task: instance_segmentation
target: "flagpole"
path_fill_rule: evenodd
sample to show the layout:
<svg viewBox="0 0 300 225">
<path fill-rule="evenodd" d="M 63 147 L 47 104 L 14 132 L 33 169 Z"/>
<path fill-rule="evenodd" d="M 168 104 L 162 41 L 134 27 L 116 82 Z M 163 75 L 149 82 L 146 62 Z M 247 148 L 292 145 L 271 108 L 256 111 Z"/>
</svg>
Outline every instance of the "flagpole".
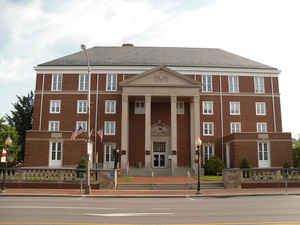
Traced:
<svg viewBox="0 0 300 225">
<path fill-rule="evenodd" d="M 88 108 L 87 106 L 88 115 L 87 134 L 87 149 L 86 153 L 87 157 L 86 174 L 86 181 L 85 194 L 89 194 L 91 193 L 90 178 L 90 168 L 91 166 L 90 161 L 90 157 L 89 148 L 92 148 L 91 138 L 90 121 L 90 96 L 91 82 L 90 63 L 88 53 L 84 44 L 83 45 L 82 43 L 81 48 L 86 56 L 87 60 L 88 74 Z"/>
</svg>

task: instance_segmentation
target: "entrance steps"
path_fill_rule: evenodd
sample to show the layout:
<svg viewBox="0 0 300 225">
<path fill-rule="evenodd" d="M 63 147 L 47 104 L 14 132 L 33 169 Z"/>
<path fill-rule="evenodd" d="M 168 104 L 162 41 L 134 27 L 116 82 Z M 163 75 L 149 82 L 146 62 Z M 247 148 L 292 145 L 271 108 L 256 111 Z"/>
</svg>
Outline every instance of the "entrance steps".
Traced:
<svg viewBox="0 0 300 225">
<path fill-rule="evenodd" d="M 192 168 L 188 168 L 183 167 L 179 168 L 134 168 L 128 168 L 128 170 L 122 170 L 122 175 L 127 176 L 140 176 L 144 177 L 159 176 L 187 176 L 190 174 L 191 176 L 196 175 L 196 170 L 195 172 Z M 201 176 L 204 174 L 204 170 L 202 167 L 200 170 L 200 174 Z"/>
<path fill-rule="evenodd" d="M 130 183 L 132 184 L 126 183 L 122 184 L 122 183 L 118 185 L 118 189 L 121 190 L 196 190 L 197 188 L 197 183 L 176 184 L 144 184 Z M 202 189 L 224 189 L 224 184 L 221 182 L 213 182 L 209 183 L 199 183 L 201 184 L 200 187 Z"/>
</svg>

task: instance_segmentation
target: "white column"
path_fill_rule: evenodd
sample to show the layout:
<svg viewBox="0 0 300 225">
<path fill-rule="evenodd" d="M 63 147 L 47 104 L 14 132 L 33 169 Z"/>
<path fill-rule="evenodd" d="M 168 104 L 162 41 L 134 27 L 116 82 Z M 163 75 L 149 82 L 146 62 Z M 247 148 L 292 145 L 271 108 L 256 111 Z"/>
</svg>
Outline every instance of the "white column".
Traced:
<svg viewBox="0 0 300 225">
<path fill-rule="evenodd" d="M 195 135 L 194 133 L 195 129 L 194 126 L 195 128 L 194 117 L 194 105 L 193 98 L 190 103 L 190 144 L 191 150 L 190 148 L 191 154 L 190 153 L 191 157 L 191 168 L 196 168 L 195 165 L 195 143 L 194 139 Z"/>
<path fill-rule="evenodd" d="M 128 166 L 128 138 L 129 128 L 128 124 L 129 120 L 128 115 L 128 95 L 122 95 L 122 112 L 121 131 L 121 167 L 122 169 L 126 169 Z"/>
<path fill-rule="evenodd" d="M 177 168 L 177 111 L 176 107 L 177 103 L 177 97 L 175 96 L 171 96 L 171 145 L 172 163 L 172 168 Z"/>
<path fill-rule="evenodd" d="M 194 96 L 192 101 L 190 105 L 190 110 L 191 116 L 190 120 L 191 124 L 191 159 L 192 161 L 191 166 L 195 168 L 195 156 L 196 146 L 195 144 L 199 136 L 201 139 L 200 132 L 200 97 L 198 96 Z M 202 154 L 202 150 L 201 153 L 200 158 Z"/>
<path fill-rule="evenodd" d="M 145 96 L 145 168 L 150 168 L 152 167 L 151 158 L 151 97 L 152 96 L 149 95 Z"/>
</svg>

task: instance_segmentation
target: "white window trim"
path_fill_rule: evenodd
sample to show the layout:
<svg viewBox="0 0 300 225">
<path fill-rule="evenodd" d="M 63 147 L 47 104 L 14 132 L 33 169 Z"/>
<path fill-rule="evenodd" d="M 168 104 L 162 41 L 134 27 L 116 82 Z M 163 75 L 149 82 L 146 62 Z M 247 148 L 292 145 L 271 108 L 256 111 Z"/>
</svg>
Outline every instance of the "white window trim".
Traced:
<svg viewBox="0 0 300 225">
<path fill-rule="evenodd" d="M 49 121 L 48 124 L 48 131 L 54 132 L 58 132 L 60 129 L 60 121 Z M 51 130 L 51 125 L 52 123 L 56 123 L 57 125 L 57 130 Z"/>
<path fill-rule="evenodd" d="M 116 73 L 110 73 L 106 74 L 106 91 L 112 92 L 116 92 L 118 89 L 118 74 Z M 112 76 L 112 78 L 115 76 L 116 76 L 116 89 L 114 90 L 108 90 L 109 85 L 108 82 L 108 77 L 111 76 Z M 112 81 L 113 79 L 111 79 L 111 88 L 113 83 Z"/>
<path fill-rule="evenodd" d="M 76 121 L 76 130 L 80 129 L 78 128 L 80 127 L 84 130 L 82 131 L 87 131 L 87 121 Z M 80 126 L 81 124 L 85 124 L 85 126 Z"/>
<path fill-rule="evenodd" d="M 204 165 L 205 163 L 205 146 L 208 145 L 212 146 L 212 155 L 209 155 L 208 157 L 208 161 L 211 157 L 215 156 L 215 145 L 212 143 L 203 143 L 202 152 L 203 156 L 202 154 L 203 160 Z"/>
<path fill-rule="evenodd" d="M 230 130 L 231 134 L 236 133 L 241 133 L 242 131 L 241 126 L 241 122 L 231 122 L 230 125 Z M 238 123 L 239 127 L 239 131 L 237 132 L 238 131 L 233 132 L 233 125 L 237 125 Z"/>
<path fill-rule="evenodd" d="M 264 144 L 265 143 L 267 144 L 268 156 L 269 165 L 271 168 L 271 150 L 270 141 L 258 141 L 257 144 L 257 150 L 258 168 L 269 168 L 267 167 L 259 167 L 259 163 L 260 165 L 259 160 L 260 162 L 259 153 L 259 145 L 260 143 Z M 263 157 L 264 159 L 264 156 Z"/>
<path fill-rule="evenodd" d="M 145 101 L 143 100 L 137 100 L 135 101 L 134 110 L 135 114 L 145 114 Z M 142 107 L 137 107 L 138 102 L 139 103 L 143 103 L 143 106 L 144 104 L 143 110 L 140 111 L 136 109 L 138 108 L 142 109 Z"/>
<path fill-rule="evenodd" d="M 228 92 L 231 93 L 239 93 L 239 76 L 235 75 L 232 76 L 233 75 L 229 76 L 228 77 Z M 232 78 L 237 77 L 237 90 L 234 90 L 234 89 L 235 86 L 233 81 L 233 90 L 230 90 L 230 80 L 231 76 L 232 77 Z M 234 80 L 233 78 L 232 80 Z"/>
<path fill-rule="evenodd" d="M 264 102 L 256 102 L 256 115 L 261 116 L 265 116 L 266 114 L 266 103 Z M 259 113 L 258 110 L 258 106 L 259 104 L 263 104 L 264 106 L 264 113 Z"/>
<path fill-rule="evenodd" d="M 258 122 L 256 123 L 257 133 L 264 133 L 268 132 L 267 123 L 265 122 Z M 261 129 L 263 127 L 260 125 L 264 124 L 266 129 L 265 131 L 259 131 L 259 125 Z"/>
<path fill-rule="evenodd" d="M 104 135 L 109 136 L 115 136 L 116 132 L 116 121 L 104 121 Z M 108 130 L 106 129 L 109 123 L 112 124 L 113 124 L 114 130 L 114 132 L 111 132 L 112 129 L 109 129 L 109 133 L 105 132 Z"/>
<path fill-rule="evenodd" d="M 212 75 L 202 75 L 201 82 L 202 80 L 202 88 L 201 86 L 202 92 L 213 92 L 213 76 Z M 211 90 L 207 90 L 208 88 L 207 89 L 208 85 L 207 86 L 208 83 L 206 78 L 206 82 L 206 90 L 204 90 L 204 84 L 203 80 L 204 76 L 208 77 L 207 78 L 210 77 L 211 79 Z"/>
<path fill-rule="evenodd" d="M 89 83 L 88 81 L 88 85 L 87 89 L 80 89 L 80 80 L 81 76 L 84 76 L 84 86 L 82 87 L 86 87 L 85 86 L 86 79 L 90 79 L 89 78 L 88 74 L 82 73 L 83 74 L 79 74 L 78 79 L 78 91 L 88 91 L 89 87 Z"/>
<path fill-rule="evenodd" d="M 214 136 L 214 122 L 203 122 L 203 136 Z M 212 134 L 205 134 L 205 125 L 209 125 L 212 124 Z"/>
<path fill-rule="evenodd" d="M 255 76 L 253 77 L 254 81 L 254 89 L 255 93 L 265 93 L 265 84 L 264 77 Z M 260 90 L 256 88 L 260 86 L 259 83 L 257 83 L 259 79 L 262 79 L 263 85 L 263 90 Z"/>
<path fill-rule="evenodd" d="M 116 114 L 116 100 L 105 100 L 105 107 L 104 105 L 105 109 L 105 114 Z M 112 112 L 108 112 L 107 110 L 107 104 L 109 104 L 109 106 L 111 106 L 111 103 L 114 102 L 113 112 L 112 110 Z M 112 107 L 108 107 L 110 110 L 111 108 Z"/>
<path fill-rule="evenodd" d="M 88 100 L 77 100 L 77 114 L 87 114 L 88 110 Z M 81 102 L 86 102 L 87 107 L 85 108 L 87 109 L 86 112 L 79 112 L 79 107 L 80 109 L 79 105 L 81 105 L 79 103 Z"/>
<path fill-rule="evenodd" d="M 240 115 L 241 114 L 240 109 L 240 102 L 234 102 L 230 101 L 229 103 L 230 107 L 229 111 L 230 115 Z M 231 109 L 232 109 L 232 105 L 235 105 L 233 104 L 238 104 L 239 106 L 239 113 L 234 113 L 236 112 L 233 113 Z"/>
<path fill-rule="evenodd" d="M 59 114 L 61 111 L 61 100 L 50 100 L 50 104 L 49 113 L 54 114 Z M 52 104 L 54 104 L 54 102 L 59 102 L 59 112 L 54 111 L 53 113 L 52 109 Z"/>
<path fill-rule="evenodd" d="M 49 167 L 52 167 L 51 163 L 52 161 L 52 144 L 54 143 L 60 143 L 61 145 L 61 158 L 60 160 L 62 164 L 63 160 L 63 142 L 61 141 L 57 141 L 51 140 L 49 143 L 49 159 L 48 163 Z M 56 145 L 56 161 L 57 159 L 57 144 Z"/>
<path fill-rule="evenodd" d="M 214 113 L 214 106 L 213 101 L 203 101 L 202 104 L 203 111 L 202 109 L 203 112 L 203 115 L 213 115 Z M 208 103 L 212 105 L 212 112 L 210 113 L 205 112 L 205 103 Z"/>
<path fill-rule="evenodd" d="M 52 78 L 51 83 L 51 91 L 62 91 L 63 76 L 63 75 L 59 73 L 54 73 L 56 74 L 52 74 L 52 76 L 51 80 Z M 58 90 L 58 79 L 57 80 L 56 86 L 54 90 L 53 86 L 54 76 L 56 76 L 58 78 L 58 76 L 61 76 L 61 89 Z"/>
<path fill-rule="evenodd" d="M 176 104 L 176 114 L 183 115 L 185 111 L 184 102 L 182 101 L 178 101 Z"/>
</svg>

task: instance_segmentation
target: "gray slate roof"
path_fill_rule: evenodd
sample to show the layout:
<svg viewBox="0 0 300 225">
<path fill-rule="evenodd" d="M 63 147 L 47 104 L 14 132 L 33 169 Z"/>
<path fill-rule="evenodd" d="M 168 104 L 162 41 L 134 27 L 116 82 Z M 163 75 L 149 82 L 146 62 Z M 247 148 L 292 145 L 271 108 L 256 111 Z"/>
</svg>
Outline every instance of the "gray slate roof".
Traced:
<svg viewBox="0 0 300 225">
<path fill-rule="evenodd" d="M 162 65 L 171 66 L 200 67 L 210 67 L 233 68 L 269 69 L 273 69 L 276 70 L 276 68 L 265 65 L 243 57 L 231 53 L 220 49 L 212 48 L 192 48 L 170 47 L 139 47 L 126 46 L 122 47 L 95 47 L 87 49 L 90 60 L 90 64 L 93 66 L 158 66 Z M 37 65 L 40 66 L 84 66 L 88 64 L 84 53 L 81 51 L 44 63 Z"/>
</svg>

